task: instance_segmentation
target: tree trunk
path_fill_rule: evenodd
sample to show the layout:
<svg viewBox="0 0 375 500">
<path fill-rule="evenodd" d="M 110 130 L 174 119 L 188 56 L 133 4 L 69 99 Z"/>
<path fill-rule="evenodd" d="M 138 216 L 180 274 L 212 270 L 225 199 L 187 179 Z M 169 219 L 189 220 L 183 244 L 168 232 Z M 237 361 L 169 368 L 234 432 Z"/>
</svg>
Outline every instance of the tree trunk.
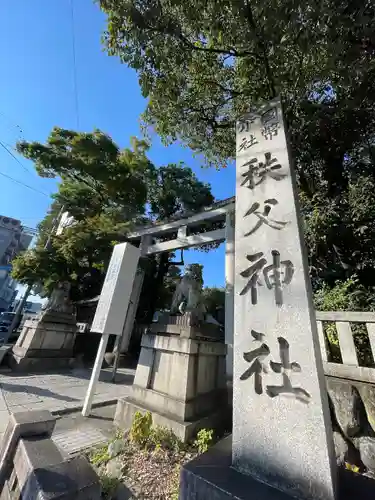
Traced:
<svg viewBox="0 0 375 500">
<path fill-rule="evenodd" d="M 151 316 L 150 321 L 151 321 L 156 309 L 159 296 L 164 283 L 164 278 L 168 271 L 170 264 L 169 257 L 170 259 L 170 254 L 166 252 L 161 254 L 160 253 L 160 258 L 157 272 L 151 292 L 150 297 L 150 312 Z"/>
</svg>

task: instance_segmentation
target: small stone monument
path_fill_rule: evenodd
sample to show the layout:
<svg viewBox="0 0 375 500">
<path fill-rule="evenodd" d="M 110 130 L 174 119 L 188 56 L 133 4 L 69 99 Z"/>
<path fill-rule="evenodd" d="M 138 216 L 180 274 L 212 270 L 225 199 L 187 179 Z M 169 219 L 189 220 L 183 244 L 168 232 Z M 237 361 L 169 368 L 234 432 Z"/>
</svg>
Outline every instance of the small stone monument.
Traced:
<svg viewBox="0 0 375 500">
<path fill-rule="evenodd" d="M 154 424 L 171 428 L 180 439 L 187 441 L 201 428 L 215 428 L 223 424 L 227 415 L 225 368 L 226 347 L 220 326 L 205 322 L 201 300 L 202 283 L 201 266 L 193 264 L 187 267 L 186 272 L 177 288 L 173 298 L 172 311 L 159 316 L 157 323 L 151 325 L 149 332 L 142 337 L 141 351 L 131 395 L 118 401 L 114 423 L 119 427 L 125 429 L 130 428 L 135 412 L 151 411 Z"/>
<path fill-rule="evenodd" d="M 285 499 L 291 496 L 305 500 L 333 500 L 335 496 L 335 478 L 336 468 L 331 425 L 320 350 L 298 206 L 295 178 L 288 153 L 281 104 L 275 100 L 254 113 L 250 113 L 237 123 L 236 212 L 235 249 L 235 306 L 232 459 L 228 465 L 232 470 L 226 474 L 237 480 L 225 483 L 222 459 L 214 480 L 214 470 L 207 471 L 193 463 L 185 468 L 182 474 L 182 491 L 180 499 L 228 498 Z M 222 448 L 218 453 L 222 458 Z"/>
<path fill-rule="evenodd" d="M 25 321 L 23 328 L 10 356 L 11 368 L 20 371 L 36 371 L 48 369 L 68 368 L 73 360 L 73 350 L 75 338 L 77 332 L 75 310 L 70 298 L 70 283 L 61 281 L 54 289 L 46 305 L 37 317 Z"/>
</svg>

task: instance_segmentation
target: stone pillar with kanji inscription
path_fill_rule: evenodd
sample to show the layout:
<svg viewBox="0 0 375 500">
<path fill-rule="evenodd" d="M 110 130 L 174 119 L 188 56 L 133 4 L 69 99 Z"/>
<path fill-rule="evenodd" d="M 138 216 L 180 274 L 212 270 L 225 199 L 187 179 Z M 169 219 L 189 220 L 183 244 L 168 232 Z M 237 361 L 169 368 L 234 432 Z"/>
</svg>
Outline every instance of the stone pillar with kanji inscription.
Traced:
<svg viewBox="0 0 375 500">
<path fill-rule="evenodd" d="M 333 499 L 335 495 L 335 459 L 331 425 L 321 357 L 299 211 L 295 178 L 287 143 L 286 131 L 280 103 L 277 99 L 254 113 L 250 113 L 237 123 L 236 160 L 235 299 L 233 406 L 233 468 L 300 499 Z"/>
</svg>

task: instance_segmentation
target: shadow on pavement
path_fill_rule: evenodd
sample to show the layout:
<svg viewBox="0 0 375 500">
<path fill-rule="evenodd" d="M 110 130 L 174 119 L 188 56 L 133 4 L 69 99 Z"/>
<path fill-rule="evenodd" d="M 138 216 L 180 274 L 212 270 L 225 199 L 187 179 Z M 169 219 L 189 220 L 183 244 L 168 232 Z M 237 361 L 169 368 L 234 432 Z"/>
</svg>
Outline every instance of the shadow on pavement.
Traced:
<svg viewBox="0 0 375 500">
<path fill-rule="evenodd" d="M 80 401 L 80 399 L 72 398 L 72 397 L 59 394 L 48 389 L 44 389 L 42 388 L 29 385 L 9 384 L 5 382 L 1 382 L 0 385 L 3 390 L 10 392 L 21 392 L 30 393 L 39 396 L 52 398 L 63 401 L 68 402 Z"/>
<path fill-rule="evenodd" d="M 118 385 L 118 384 L 131 385 L 133 384 L 135 374 L 135 370 L 131 369 L 127 369 L 126 371 L 118 371 L 116 374 L 116 380 L 115 384 Z M 75 369 L 70 372 L 71 376 L 79 379 L 90 380 L 91 375 L 92 371 L 91 369 Z M 101 382 L 112 383 L 112 369 L 106 370 L 102 369 L 100 374 L 99 381 Z"/>
<path fill-rule="evenodd" d="M 22 379 L 36 376 L 40 377 L 44 375 L 57 375 L 75 378 L 81 380 L 85 380 L 90 381 L 92 370 L 91 368 L 74 368 L 72 369 L 51 371 L 45 372 L 32 372 L 28 373 L 16 372 L 7 372 L 2 375 L 8 379 Z M 125 369 L 120 369 L 116 374 L 116 379 L 115 384 L 133 385 L 135 373 L 135 369 L 129 368 Z M 99 382 L 112 383 L 112 369 L 103 369 L 101 370 Z M 1 379 L 2 374 L 0 370 L 0 385 L 4 385 Z"/>
<path fill-rule="evenodd" d="M 108 416 L 94 415 L 90 415 L 87 417 L 85 417 L 89 420 L 96 421 L 94 420 L 99 420 L 104 421 L 113 422 L 114 415 L 113 417 L 113 415 L 109 417 Z"/>
</svg>

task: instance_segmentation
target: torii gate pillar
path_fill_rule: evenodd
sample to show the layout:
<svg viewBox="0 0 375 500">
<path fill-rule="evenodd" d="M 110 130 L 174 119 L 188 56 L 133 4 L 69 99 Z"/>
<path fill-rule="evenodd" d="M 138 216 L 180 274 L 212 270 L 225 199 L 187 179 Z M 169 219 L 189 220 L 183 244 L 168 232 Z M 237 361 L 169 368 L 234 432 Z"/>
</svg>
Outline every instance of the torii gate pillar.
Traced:
<svg viewBox="0 0 375 500">
<path fill-rule="evenodd" d="M 226 369 L 227 378 L 233 378 L 233 346 L 234 324 L 234 299 L 235 259 L 235 242 L 234 238 L 235 232 L 235 216 L 234 211 L 228 211 L 226 215 L 226 221 L 225 234 L 226 238 L 225 243 L 225 312 L 225 342 L 227 346 Z"/>
</svg>

